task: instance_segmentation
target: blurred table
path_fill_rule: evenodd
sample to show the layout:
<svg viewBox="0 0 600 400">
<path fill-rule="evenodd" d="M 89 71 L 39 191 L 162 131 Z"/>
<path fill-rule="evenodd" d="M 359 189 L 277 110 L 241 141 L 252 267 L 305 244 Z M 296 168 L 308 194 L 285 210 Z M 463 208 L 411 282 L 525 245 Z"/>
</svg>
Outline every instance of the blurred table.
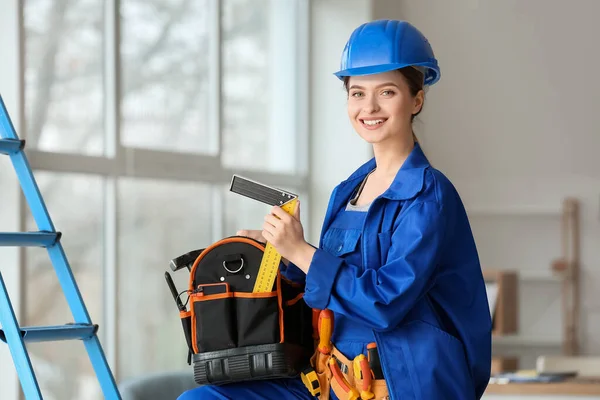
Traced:
<svg viewBox="0 0 600 400">
<path fill-rule="evenodd" d="M 486 390 L 485 394 L 502 395 L 550 395 L 585 396 L 598 396 L 600 399 L 600 378 L 572 378 L 561 382 L 545 383 L 513 383 L 499 384 L 497 383 L 489 384 Z"/>
</svg>

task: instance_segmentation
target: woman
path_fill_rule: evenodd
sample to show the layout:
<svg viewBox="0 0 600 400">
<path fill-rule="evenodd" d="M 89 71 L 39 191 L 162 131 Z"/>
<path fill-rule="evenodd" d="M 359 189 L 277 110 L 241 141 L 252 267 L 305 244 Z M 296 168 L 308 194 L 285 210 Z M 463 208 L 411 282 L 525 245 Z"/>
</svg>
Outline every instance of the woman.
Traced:
<svg viewBox="0 0 600 400">
<path fill-rule="evenodd" d="M 491 321 L 484 282 L 472 233 L 460 197 L 449 180 L 430 165 L 413 133 L 412 120 L 421 112 L 424 102 L 424 86 L 436 83 L 441 75 L 429 42 L 415 27 L 404 21 L 379 21 L 364 24 L 353 32 L 342 55 L 341 70 L 335 74 L 344 83 L 348 96 L 348 115 L 356 132 L 373 146 L 374 157 L 337 186 L 331 194 L 318 249 L 305 242 L 299 211 L 292 217 L 276 206 L 266 217 L 262 231 L 241 231 L 237 233 L 271 242 L 289 263 L 283 272 L 287 278 L 305 284 L 305 301 L 311 308 L 332 310 L 334 317 L 333 354 L 349 363 L 360 354 L 367 355 L 367 345 L 376 342 L 385 384 L 390 399 L 477 399 L 481 397 L 489 380 L 491 356 Z M 180 399 L 312 399 L 298 378 L 199 388 L 183 395 Z M 337 397 L 349 398 L 338 390 Z"/>
</svg>

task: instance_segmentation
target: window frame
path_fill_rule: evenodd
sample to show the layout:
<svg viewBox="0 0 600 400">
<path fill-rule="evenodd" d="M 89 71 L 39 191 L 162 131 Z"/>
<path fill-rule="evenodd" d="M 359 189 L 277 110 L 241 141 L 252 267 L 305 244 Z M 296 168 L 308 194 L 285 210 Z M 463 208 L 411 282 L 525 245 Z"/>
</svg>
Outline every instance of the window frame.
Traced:
<svg viewBox="0 0 600 400">
<path fill-rule="evenodd" d="M 214 189 L 212 203 L 215 207 L 213 236 L 216 241 L 221 237 L 224 217 L 221 187 L 229 183 L 233 174 L 239 174 L 270 185 L 291 188 L 311 196 L 309 188 L 309 105 L 309 56 L 310 2 L 303 0 L 296 1 L 295 57 L 294 64 L 297 78 L 295 82 L 296 104 L 293 116 L 296 128 L 295 134 L 296 174 L 225 168 L 221 161 L 223 137 L 221 130 L 222 111 L 221 102 L 222 75 L 221 70 L 221 4 L 219 0 L 210 0 L 211 28 L 215 40 L 211 42 L 211 103 L 215 117 L 210 128 L 218 139 L 218 153 L 214 155 L 183 153 L 174 151 L 148 149 L 123 146 L 121 142 L 120 119 L 121 98 L 119 12 L 120 0 L 107 0 L 104 4 L 103 78 L 104 86 L 104 155 L 100 156 L 26 149 L 28 159 L 35 176 L 36 171 L 86 174 L 104 177 L 103 200 L 104 235 L 103 258 L 103 320 L 98 322 L 103 325 L 99 332 L 106 356 L 115 378 L 119 381 L 118 360 L 118 297 L 119 290 L 117 277 L 118 253 L 118 179 L 125 177 L 146 178 L 161 180 L 194 182 L 212 185 Z M 19 207 L 20 220 L 24 221 L 29 211 L 27 207 Z M 24 33 L 20 37 L 20 53 L 23 61 L 25 37 Z M 24 7 L 20 5 L 20 29 L 23 33 Z M 19 77 L 21 90 L 25 87 L 24 74 Z M 26 266 L 26 257 L 20 259 L 22 271 Z M 27 140 L 26 125 L 20 136 Z M 24 315 L 27 308 L 23 303 L 21 309 Z M 24 101 L 20 110 L 24 116 Z M 20 285 L 25 290 L 29 289 L 24 285 Z"/>
</svg>

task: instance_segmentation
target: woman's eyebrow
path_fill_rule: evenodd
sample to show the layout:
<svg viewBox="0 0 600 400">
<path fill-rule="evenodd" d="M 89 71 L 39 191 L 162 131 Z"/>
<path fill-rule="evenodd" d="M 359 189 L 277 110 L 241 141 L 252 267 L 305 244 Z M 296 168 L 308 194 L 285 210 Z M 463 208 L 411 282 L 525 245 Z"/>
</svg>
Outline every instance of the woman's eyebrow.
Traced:
<svg viewBox="0 0 600 400">
<path fill-rule="evenodd" d="M 387 86 L 393 86 L 397 88 L 399 88 L 400 87 L 396 84 L 392 82 L 387 82 L 376 86 L 375 89 Z M 365 90 L 365 88 L 361 86 L 357 85 L 353 85 L 348 89 L 354 89 Z"/>
</svg>

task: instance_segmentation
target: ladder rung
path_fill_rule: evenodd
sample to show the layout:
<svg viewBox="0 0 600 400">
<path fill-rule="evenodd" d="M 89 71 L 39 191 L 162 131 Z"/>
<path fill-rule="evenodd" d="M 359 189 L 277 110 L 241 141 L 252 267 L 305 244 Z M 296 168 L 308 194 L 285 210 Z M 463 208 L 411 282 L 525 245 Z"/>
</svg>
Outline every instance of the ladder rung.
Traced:
<svg viewBox="0 0 600 400">
<path fill-rule="evenodd" d="M 9 139 L 0 139 L 0 154 L 5 154 L 7 155 L 15 153 L 23 149 L 25 144 L 25 140 Z"/>
<path fill-rule="evenodd" d="M 67 324 L 69 325 L 55 326 L 25 327 L 20 328 L 22 337 L 25 342 L 44 342 L 70 340 L 80 340 L 87 339 L 95 335 L 98 329 L 98 325 L 82 324 Z M 6 338 L 3 330 L 0 330 L 0 340 L 6 342 Z"/>
<path fill-rule="evenodd" d="M 61 232 L 45 232 L 41 231 L 39 232 L 27 232 L 5 233 L 0 232 L 0 246 L 27 247 L 48 247 L 53 245 L 60 240 Z"/>
</svg>

